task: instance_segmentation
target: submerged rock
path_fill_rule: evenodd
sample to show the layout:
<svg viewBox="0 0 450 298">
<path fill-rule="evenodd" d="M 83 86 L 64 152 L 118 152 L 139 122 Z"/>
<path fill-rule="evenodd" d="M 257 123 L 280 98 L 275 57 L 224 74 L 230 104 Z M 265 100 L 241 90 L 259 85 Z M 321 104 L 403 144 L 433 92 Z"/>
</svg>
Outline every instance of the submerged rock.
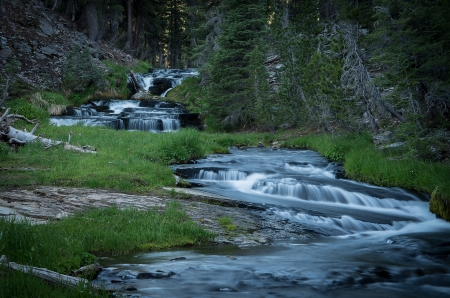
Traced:
<svg viewBox="0 0 450 298">
<path fill-rule="evenodd" d="M 167 278 L 175 274 L 175 273 L 171 271 L 166 271 L 158 270 L 154 272 L 148 272 L 140 273 L 135 277 L 138 279 L 156 279 Z"/>
</svg>

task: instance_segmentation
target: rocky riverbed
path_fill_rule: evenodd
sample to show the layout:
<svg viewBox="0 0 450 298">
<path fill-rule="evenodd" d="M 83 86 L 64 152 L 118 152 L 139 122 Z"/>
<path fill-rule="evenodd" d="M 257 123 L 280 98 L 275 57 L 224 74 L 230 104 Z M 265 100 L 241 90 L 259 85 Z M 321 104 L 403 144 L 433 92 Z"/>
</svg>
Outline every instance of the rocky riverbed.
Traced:
<svg viewBox="0 0 450 298">
<path fill-rule="evenodd" d="M 104 190 L 80 188 L 71 188 L 43 186 L 32 189 L 19 189 L 0 192 L 0 216 L 20 220 L 26 219 L 36 224 L 42 224 L 52 220 L 58 220 L 71 214 L 91 208 L 102 208 L 115 205 L 121 208 L 132 207 L 142 210 L 153 208 L 164 210 L 166 203 L 174 199 L 181 203 L 190 218 L 204 228 L 214 232 L 217 236 L 214 240 L 214 244 L 233 244 L 241 246 L 261 245 L 269 243 L 277 239 L 295 239 L 313 237 L 313 233 L 306 230 L 301 226 L 271 213 L 270 210 L 255 204 L 241 202 L 195 190 L 174 188 L 166 189 L 167 195 L 161 196 L 155 196 L 133 195 Z M 230 230 L 220 225 L 218 219 L 225 216 L 230 217 L 236 226 L 235 230 Z"/>
</svg>

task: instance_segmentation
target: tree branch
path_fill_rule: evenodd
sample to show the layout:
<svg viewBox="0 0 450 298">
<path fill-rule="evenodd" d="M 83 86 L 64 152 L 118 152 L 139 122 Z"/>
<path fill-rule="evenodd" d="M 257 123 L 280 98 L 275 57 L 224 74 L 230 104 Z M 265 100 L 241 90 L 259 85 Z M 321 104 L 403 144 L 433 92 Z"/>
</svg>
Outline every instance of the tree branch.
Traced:
<svg viewBox="0 0 450 298">
<path fill-rule="evenodd" d="M 21 119 L 31 124 L 35 124 L 40 120 L 36 119 L 30 120 L 24 116 L 23 115 L 15 114 L 11 114 L 7 116 L 9 117 L 7 118 L 12 118 Z"/>
</svg>

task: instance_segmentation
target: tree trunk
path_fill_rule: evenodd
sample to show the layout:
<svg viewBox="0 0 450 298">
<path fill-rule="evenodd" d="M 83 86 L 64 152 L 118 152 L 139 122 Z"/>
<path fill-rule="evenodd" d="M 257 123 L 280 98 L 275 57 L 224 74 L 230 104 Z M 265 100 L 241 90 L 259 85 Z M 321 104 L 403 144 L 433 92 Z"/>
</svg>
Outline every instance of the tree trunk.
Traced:
<svg viewBox="0 0 450 298">
<path fill-rule="evenodd" d="M 142 11 L 138 9 L 136 14 L 136 18 L 135 31 L 133 42 L 133 48 L 136 49 L 139 47 L 140 41 L 140 35 L 142 30 L 141 30 L 143 26 L 143 18 Z"/>
<path fill-rule="evenodd" d="M 132 0 L 127 0 L 127 38 L 125 46 L 125 49 L 131 49 L 133 36 L 132 23 Z"/>
<path fill-rule="evenodd" d="M 59 284 L 68 287 L 73 288 L 77 288 L 80 284 L 86 287 L 89 285 L 89 281 L 87 279 L 65 275 L 49 270 L 45 268 L 41 268 L 30 266 L 18 264 L 14 262 L 8 262 L 7 258 L 3 255 L 0 259 L 0 264 L 5 267 L 15 271 L 23 272 L 23 273 L 32 275 L 53 284 Z M 95 285 L 91 285 L 93 289 L 102 290 L 102 288 Z"/>
<path fill-rule="evenodd" d="M 117 10 L 113 10 L 110 14 L 110 26 L 111 34 L 109 40 L 111 43 L 115 43 L 116 42 L 118 38 L 119 26 L 119 13 Z"/>
<path fill-rule="evenodd" d="M 98 37 L 99 29 L 97 13 L 95 2 L 91 0 L 91 1 L 86 2 L 85 9 L 87 20 L 88 37 L 92 40 L 96 41 Z"/>
<path fill-rule="evenodd" d="M 134 75 L 134 73 L 131 69 L 130 71 L 130 75 L 133 82 L 136 90 L 139 92 L 148 92 L 142 87 L 141 86 L 137 80 Z"/>
<path fill-rule="evenodd" d="M 108 32 L 108 23 L 109 23 L 111 19 L 111 14 L 109 10 L 108 12 L 108 7 L 107 0 L 102 0 L 101 5 L 101 12 L 100 16 L 99 29 L 97 39 L 99 40 L 103 40 L 107 34 Z"/>
</svg>

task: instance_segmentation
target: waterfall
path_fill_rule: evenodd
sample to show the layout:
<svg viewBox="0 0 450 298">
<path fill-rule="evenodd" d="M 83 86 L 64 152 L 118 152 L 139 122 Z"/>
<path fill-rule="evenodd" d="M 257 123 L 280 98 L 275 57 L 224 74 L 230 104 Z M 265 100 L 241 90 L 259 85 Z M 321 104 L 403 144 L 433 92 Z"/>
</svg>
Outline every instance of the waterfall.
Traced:
<svg viewBox="0 0 450 298">
<path fill-rule="evenodd" d="M 194 69 L 152 69 L 151 72 L 144 74 L 136 73 L 135 76 L 136 79 L 143 88 L 148 91 L 155 95 L 158 95 L 162 97 L 165 97 L 168 91 L 181 84 L 183 80 L 189 77 L 199 76 L 198 70 Z M 129 83 L 132 78 L 128 78 Z"/>
</svg>

